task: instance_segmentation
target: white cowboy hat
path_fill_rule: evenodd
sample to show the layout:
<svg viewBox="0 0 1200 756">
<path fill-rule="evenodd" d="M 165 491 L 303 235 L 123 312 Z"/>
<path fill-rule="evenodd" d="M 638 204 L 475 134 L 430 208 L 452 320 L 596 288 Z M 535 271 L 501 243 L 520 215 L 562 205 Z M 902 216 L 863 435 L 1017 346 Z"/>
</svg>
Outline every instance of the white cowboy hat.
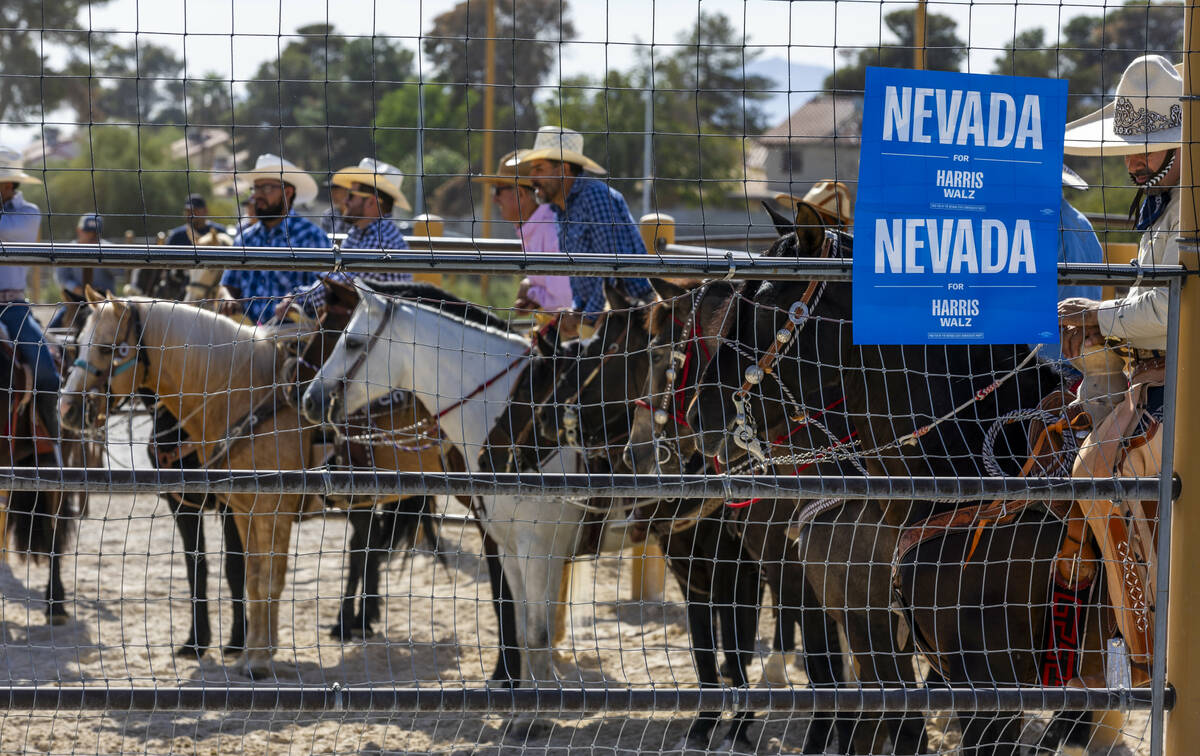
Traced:
<svg viewBox="0 0 1200 756">
<path fill-rule="evenodd" d="M 533 147 L 525 151 L 518 151 L 517 155 L 504 162 L 506 166 L 514 167 L 521 163 L 531 162 L 540 159 L 544 159 L 570 163 L 581 166 L 585 171 L 598 175 L 604 175 L 608 172 L 595 161 L 583 154 L 584 140 L 581 134 L 573 130 L 557 126 L 543 126 L 538 130 Z"/>
<path fill-rule="evenodd" d="M 497 186 L 522 186 L 530 189 L 534 187 L 533 181 L 523 173 L 527 166 L 527 162 L 518 169 L 517 164 L 522 159 L 527 150 L 517 150 L 507 154 L 500 158 L 499 164 L 494 174 L 484 174 L 473 176 L 471 180 L 478 183 L 493 184 Z"/>
<path fill-rule="evenodd" d="M 1172 66 L 1166 58 L 1157 54 L 1136 58 L 1123 73 L 1112 102 L 1095 112 L 1068 124 L 1065 136 L 1064 153 L 1073 155 L 1115 156 L 1163 150 L 1181 146 L 1182 140 L 1182 66 Z"/>
<path fill-rule="evenodd" d="M 299 205 L 311 203 L 317 197 L 318 189 L 316 181 L 307 173 L 294 164 L 276 155 L 268 153 L 259 156 L 253 169 L 242 173 L 252 183 L 259 179 L 275 179 L 291 185 L 295 188 L 295 195 L 293 205 Z"/>
<path fill-rule="evenodd" d="M 801 204 L 807 205 L 823 215 L 832 218 L 845 225 L 853 225 L 853 205 L 848 188 L 841 182 L 830 180 L 822 180 L 815 183 L 803 198 L 785 193 L 775 195 L 778 202 L 791 205 L 794 209 Z"/>
<path fill-rule="evenodd" d="M 0 182 L 28 183 L 41 184 L 40 180 L 24 172 L 23 156 L 20 151 L 6 145 L 0 145 Z"/>
<path fill-rule="evenodd" d="M 413 209 L 401 190 L 404 175 L 400 170 L 389 164 L 366 156 L 357 165 L 344 168 L 335 173 L 331 180 L 332 185 L 350 189 L 357 183 L 373 186 L 379 191 L 391 197 L 395 206 L 407 211 Z"/>
</svg>

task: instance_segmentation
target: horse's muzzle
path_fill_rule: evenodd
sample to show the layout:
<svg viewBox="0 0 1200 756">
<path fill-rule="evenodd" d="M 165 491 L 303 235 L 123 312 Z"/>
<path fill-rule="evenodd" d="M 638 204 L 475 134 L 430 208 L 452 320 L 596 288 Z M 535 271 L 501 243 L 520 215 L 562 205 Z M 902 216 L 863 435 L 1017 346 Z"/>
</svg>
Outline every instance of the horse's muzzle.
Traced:
<svg viewBox="0 0 1200 756">
<path fill-rule="evenodd" d="M 336 385 L 331 387 L 314 381 L 303 394 L 300 409 L 306 420 L 312 423 L 317 424 L 345 422 L 344 411 L 345 404 L 339 397 L 340 391 Z M 338 418 L 339 410 L 343 416 Z"/>
</svg>

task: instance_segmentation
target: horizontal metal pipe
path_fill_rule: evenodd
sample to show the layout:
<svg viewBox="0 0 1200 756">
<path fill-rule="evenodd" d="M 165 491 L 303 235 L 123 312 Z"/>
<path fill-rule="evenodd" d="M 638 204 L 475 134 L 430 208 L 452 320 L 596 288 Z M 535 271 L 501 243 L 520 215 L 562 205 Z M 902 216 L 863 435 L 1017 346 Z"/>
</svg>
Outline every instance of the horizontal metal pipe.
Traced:
<svg viewBox="0 0 1200 756">
<path fill-rule="evenodd" d="M 845 712 L 959 711 L 974 712 L 1090 710 L 1149 710 L 1150 689 L 998 688 L 865 688 L 820 689 L 804 688 L 524 688 L 509 690 L 482 688 L 426 688 L 254 685 L 245 687 L 191 686 L 172 688 L 150 688 L 103 686 L 18 686 L 0 689 L 0 703 L 6 700 L 7 710 L 49 710 L 162 711 L 195 710 L 450 712 L 487 714 L 522 713 L 553 714 L 563 712 L 597 715 L 631 712 L 768 711 L 780 713 Z M 1167 687 L 1166 709 L 1174 703 L 1174 688 Z"/>
<path fill-rule="evenodd" d="M 174 470 L 86 468 L 22 468 L 0 468 L 0 490 L 101 491 L 111 493 L 203 492 L 230 493 L 298 493 L 378 495 L 401 493 L 451 495 L 517 495 L 529 497 L 575 496 L 726 498 L 809 498 L 993 500 L 1157 499 L 1158 478 L 1115 478 L 1097 479 L 1051 478 L 858 477 L 780 476 L 625 475 L 510 473 L 491 474 L 325 470 L 284 471 L 272 470 Z"/>
<path fill-rule="evenodd" d="M 347 251 L 307 248 L 188 247 L 114 244 L 101 247 L 51 243 L 0 244 L 0 264 L 85 266 L 92 267 L 199 268 L 330 271 L 430 271 L 467 274 L 539 273 L 581 276 L 626 277 L 666 276 L 679 277 L 707 277 L 732 275 L 739 279 L 851 281 L 851 260 L 766 258 L 736 250 L 668 244 L 678 252 L 651 255 L 542 253 L 482 249 L 469 238 L 461 248 L 433 252 L 416 250 Z M 1181 266 L 1157 266 L 1152 270 L 1138 270 L 1130 266 L 1066 263 L 1058 265 L 1060 284 L 1131 284 L 1141 277 L 1143 285 L 1164 285 L 1172 277 L 1187 275 Z"/>
</svg>

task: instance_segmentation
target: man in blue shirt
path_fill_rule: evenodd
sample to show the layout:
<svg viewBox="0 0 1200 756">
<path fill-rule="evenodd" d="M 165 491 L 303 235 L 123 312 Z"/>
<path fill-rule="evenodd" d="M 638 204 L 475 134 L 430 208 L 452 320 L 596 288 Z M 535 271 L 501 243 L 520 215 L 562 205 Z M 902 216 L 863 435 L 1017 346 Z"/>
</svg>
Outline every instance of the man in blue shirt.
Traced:
<svg viewBox="0 0 1200 756">
<path fill-rule="evenodd" d="M 254 211 L 258 221 L 238 234 L 234 246 L 290 248 L 330 248 L 329 238 L 316 224 L 296 214 L 294 206 L 310 202 L 317 196 L 317 186 L 312 177 L 290 162 L 271 154 L 260 155 L 251 174 L 254 188 Z M 240 269 L 229 269 L 222 277 L 221 312 L 231 315 L 241 314 L 257 324 L 269 318 L 279 300 L 298 288 L 309 286 L 317 281 L 317 274 L 300 271 L 271 271 Z"/>
<path fill-rule="evenodd" d="M 606 175 L 606 170 L 583 153 L 583 137 L 578 132 L 560 127 L 547 126 L 540 128 L 533 148 L 512 158 L 506 165 L 515 166 L 519 162 L 527 171 L 542 200 L 552 206 L 557 221 L 560 252 L 569 253 L 646 254 L 645 246 L 625 200 L 618 192 L 599 180 L 583 174 Z M 582 323 L 593 326 L 605 307 L 604 278 L 574 276 L 570 278 L 574 313 L 565 313 L 560 320 L 560 331 L 568 335 Z M 653 290 L 645 278 L 609 278 L 609 282 L 635 300 L 653 298 Z"/>
<path fill-rule="evenodd" d="M 345 208 L 350 230 L 340 249 L 347 250 L 398 250 L 409 249 L 400 227 L 392 219 L 392 211 L 396 206 L 405 210 L 412 209 L 401 190 L 404 174 L 390 164 L 369 157 L 363 159 L 359 164 L 339 171 L 334 178 L 335 185 L 344 187 L 346 191 Z M 312 310 L 324 303 L 326 288 L 323 280 L 318 282 L 284 299 L 275 308 L 275 319 L 284 319 L 293 301 L 299 301 L 305 309 Z M 327 278 L 347 282 L 360 279 L 369 285 L 374 282 L 408 281 L 412 279 L 411 274 L 402 272 L 372 272 L 360 274 L 349 272 L 335 272 Z"/>
<path fill-rule="evenodd" d="M 1104 260 L 1104 253 L 1092 226 L 1085 215 L 1069 203 L 1064 193 L 1060 208 L 1059 262 L 1101 264 Z M 1059 284 L 1057 298 L 1061 301 L 1076 297 L 1100 300 L 1102 289 L 1098 286 L 1070 285 Z M 1079 375 L 1068 363 L 1062 360 L 1060 344 L 1043 344 L 1038 355 L 1039 359 L 1049 362 L 1066 374 Z M 1064 187 L 1085 191 L 1089 185 L 1074 171 L 1064 165 L 1062 179 Z"/>
<path fill-rule="evenodd" d="M 22 361 L 32 369 L 35 383 L 35 407 L 48 433 L 56 439 L 60 436 L 57 405 L 60 384 L 57 366 L 46 344 L 41 326 L 33 316 L 25 296 L 27 267 L 0 265 L 0 319 Z M 40 236 L 41 212 L 37 206 L 25 200 L 19 188 L 22 183 L 39 184 L 39 180 L 24 172 L 22 154 L 13 148 L 0 144 L 0 249 L 7 243 L 19 244 L 37 242 Z"/>
<path fill-rule="evenodd" d="M 210 222 L 207 217 L 207 202 L 201 194 L 192 194 L 185 200 L 184 209 L 185 224 L 170 230 L 166 244 L 180 246 L 193 246 L 198 239 L 214 229 L 220 233 L 225 233 L 226 229 L 218 224 Z"/>
</svg>

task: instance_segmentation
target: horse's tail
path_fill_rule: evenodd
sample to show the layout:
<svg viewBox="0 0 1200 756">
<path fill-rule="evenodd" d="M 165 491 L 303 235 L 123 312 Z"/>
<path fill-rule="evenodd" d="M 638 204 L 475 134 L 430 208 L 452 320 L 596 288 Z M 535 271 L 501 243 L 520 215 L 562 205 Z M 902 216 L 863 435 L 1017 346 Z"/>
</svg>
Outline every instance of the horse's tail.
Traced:
<svg viewBox="0 0 1200 756">
<path fill-rule="evenodd" d="M 4 538 L 36 564 L 46 560 L 52 554 L 61 554 L 72 541 L 76 525 L 76 517 L 68 504 L 69 498 L 61 492 L 51 491 L 12 491 L 8 496 Z"/>
<path fill-rule="evenodd" d="M 423 534 L 429 541 L 430 547 L 441 562 L 438 531 L 434 520 L 433 505 L 436 500 L 434 496 L 420 495 L 400 498 L 394 503 L 393 508 L 377 514 L 377 524 L 382 527 L 382 531 L 390 536 L 386 545 L 389 561 L 399 555 L 404 559 L 409 558 L 417 546 L 419 539 Z"/>
</svg>

